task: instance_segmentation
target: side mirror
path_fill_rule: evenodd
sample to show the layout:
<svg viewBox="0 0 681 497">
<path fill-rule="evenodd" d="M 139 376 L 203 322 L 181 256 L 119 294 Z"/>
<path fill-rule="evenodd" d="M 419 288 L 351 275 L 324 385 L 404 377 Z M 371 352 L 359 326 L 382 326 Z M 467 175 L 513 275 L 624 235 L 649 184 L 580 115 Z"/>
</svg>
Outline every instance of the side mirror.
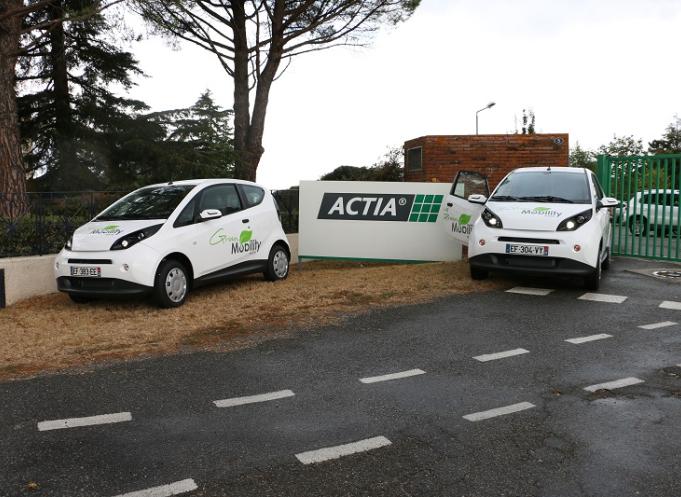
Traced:
<svg viewBox="0 0 681 497">
<path fill-rule="evenodd" d="M 216 209 L 204 209 L 200 214 L 200 218 L 204 221 L 212 219 L 216 219 L 222 217 L 222 213 L 220 210 Z"/>
<path fill-rule="evenodd" d="M 473 194 L 469 196 L 467 200 L 472 203 L 479 204 L 485 204 L 487 200 L 487 196 L 480 194 Z"/>
<path fill-rule="evenodd" d="M 620 206 L 620 202 L 617 199 L 609 197 L 604 197 L 603 199 L 599 200 L 597 204 L 597 208 L 615 208 Z"/>
</svg>

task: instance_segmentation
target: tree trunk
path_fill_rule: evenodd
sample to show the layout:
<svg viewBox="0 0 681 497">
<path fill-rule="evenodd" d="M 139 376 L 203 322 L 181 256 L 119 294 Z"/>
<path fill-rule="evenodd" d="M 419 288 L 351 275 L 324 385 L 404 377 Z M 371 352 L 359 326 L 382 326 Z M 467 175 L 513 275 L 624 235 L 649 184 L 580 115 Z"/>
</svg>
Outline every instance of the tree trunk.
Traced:
<svg viewBox="0 0 681 497">
<path fill-rule="evenodd" d="M 0 23 L 0 217 L 8 217 L 13 219 L 28 212 L 29 207 L 26 192 L 26 181 L 22 158 L 22 153 L 18 123 L 15 78 L 15 69 L 20 43 L 21 16 L 11 16 Z M 4 8 L 0 8 L 0 13 L 14 10 L 23 6 L 23 0 L 4 0 Z"/>
<path fill-rule="evenodd" d="M 235 178 L 253 181 L 255 175 L 250 173 L 251 163 L 247 149 L 247 140 L 250 124 L 249 58 L 246 19 L 243 1 L 236 0 L 231 2 L 233 14 L 234 51 L 234 75 L 233 79 L 234 85 L 234 147 L 236 158 Z"/>
</svg>

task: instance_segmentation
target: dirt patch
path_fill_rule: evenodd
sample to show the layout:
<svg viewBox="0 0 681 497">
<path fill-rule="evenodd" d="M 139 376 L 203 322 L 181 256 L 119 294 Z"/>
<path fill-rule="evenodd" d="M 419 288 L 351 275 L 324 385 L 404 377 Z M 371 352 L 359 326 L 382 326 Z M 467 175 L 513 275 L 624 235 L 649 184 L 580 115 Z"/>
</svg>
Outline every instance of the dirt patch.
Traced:
<svg viewBox="0 0 681 497">
<path fill-rule="evenodd" d="M 288 335 L 291 330 L 328 324 L 351 314 L 374 308 L 426 301 L 441 296 L 494 289 L 504 285 L 500 280 L 477 282 L 470 280 L 466 263 L 441 263 L 406 265 L 366 264 L 327 262 L 311 262 L 297 266 L 285 282 L 269 283 L 256 276 L 196 290 L 184 306 L 178 309 L 162 310 L 145 301 L 100 301 L 85 305 L 75 305 L 65 294 L 54 294 L 26 300 L 0 312 L 0 379 L 14 378 L 72 367 L 193 350 L 229 350 L 251 346 L 270 338 Z"/>
</svg>

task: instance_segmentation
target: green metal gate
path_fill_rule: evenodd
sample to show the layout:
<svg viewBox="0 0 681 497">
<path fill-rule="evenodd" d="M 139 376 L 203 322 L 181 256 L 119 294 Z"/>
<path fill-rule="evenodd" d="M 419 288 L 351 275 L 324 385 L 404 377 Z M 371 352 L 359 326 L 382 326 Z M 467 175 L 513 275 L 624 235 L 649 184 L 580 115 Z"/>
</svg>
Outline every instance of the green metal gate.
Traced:
<svg viewBox="0 0 681 497">
<path fill-rule="evenodd" d="M 620 200 L 620 206 L 613 211 L 612 250 L 613 255 L 630 256 L 662 260 L 681 261 L 681 222 L 679 193 L 681 180 L 681 155 L 634 156 L 624 157 L 599 156 L 597 175 L 606 195 Z"/>
</svg>

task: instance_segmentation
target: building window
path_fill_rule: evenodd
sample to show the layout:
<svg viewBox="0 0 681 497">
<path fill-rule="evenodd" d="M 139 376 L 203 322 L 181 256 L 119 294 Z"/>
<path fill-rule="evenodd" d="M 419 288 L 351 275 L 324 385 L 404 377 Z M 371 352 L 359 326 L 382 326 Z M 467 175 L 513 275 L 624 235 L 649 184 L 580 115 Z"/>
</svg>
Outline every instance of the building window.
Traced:
<svg viewBox="0 0 681 497">
<path fill-rule="evenodd" d="M 408 170 L 422 170 L 422 147 L 415 147 L 407 150 L 407 154 L 406 161 Z"/>
</svg>

